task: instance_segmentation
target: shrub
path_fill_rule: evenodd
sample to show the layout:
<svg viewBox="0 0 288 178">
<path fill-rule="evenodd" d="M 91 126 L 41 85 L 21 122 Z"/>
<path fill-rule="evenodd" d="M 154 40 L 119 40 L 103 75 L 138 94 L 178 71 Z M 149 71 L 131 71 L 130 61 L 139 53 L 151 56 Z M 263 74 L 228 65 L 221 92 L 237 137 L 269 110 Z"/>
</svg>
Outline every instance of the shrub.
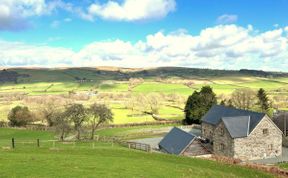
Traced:
<svg viewBox="0 0 288 178">
<path fill-rule="evenodd" d="M 14 126 L 18 127 L 25 126 L 33 121 L 33 115 L 28 108 L 29 107 L 21 106 L 17 106 L 13 108 L 12 108 L 8 115 L 9 125 L 14 127 Z"/>
</svg>

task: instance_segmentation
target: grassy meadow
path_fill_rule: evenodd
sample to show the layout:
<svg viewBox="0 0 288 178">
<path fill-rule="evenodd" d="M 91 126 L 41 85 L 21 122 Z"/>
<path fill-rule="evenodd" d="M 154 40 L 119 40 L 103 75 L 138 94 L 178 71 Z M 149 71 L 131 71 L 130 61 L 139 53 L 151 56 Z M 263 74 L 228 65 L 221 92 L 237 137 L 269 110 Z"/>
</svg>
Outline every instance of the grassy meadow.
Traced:
<svg viewBox="0 0 288 178">
<path fill-rule="evenodd" d="M 228 165 L 212 161 L 183 157 L 164 154 L 149 153 L 128 149 L 115 144 L 100 142 L 94 142 L 93 147 L 91 142 L 78 142 L 74 144 L 58 142 L 54 145 L 46 140 L 54 139 L 53 133 L 42 131 L 32 131 L 17 129 L 6 129 L 0 128 L 0 167 L 1 165 L 0 173 L 1 177 L 172 177 L 248 177 L 257 177 L 261 178 L 274 176 L 254 170 L 232 165 Z M 10 149 L 9 146 L 11 137 L 15 137 L 16 145 L 15 149 Z M 36 139 L 40 137 L 40 148 L 36 147 Z"/>
</svg>

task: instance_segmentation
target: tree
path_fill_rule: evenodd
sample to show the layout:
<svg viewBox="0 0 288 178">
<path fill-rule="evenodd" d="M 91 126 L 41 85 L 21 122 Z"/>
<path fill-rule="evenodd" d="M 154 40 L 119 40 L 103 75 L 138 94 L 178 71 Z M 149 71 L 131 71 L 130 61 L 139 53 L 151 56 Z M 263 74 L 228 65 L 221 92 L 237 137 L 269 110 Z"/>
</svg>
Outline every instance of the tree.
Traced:
<svg viewBox="0 0 288 178">
<path fill-rule="evenodd" d="M 65 112 L 55 112 L 51 115 L 51 119 L 53 122 L 53 126 L 54 124 L 57 133 L 59 133 L 59 138 L 62 142 L 63 141 L 65 136 L 71 131 L 71 127 L 69 119 L 66 114 Z"/>
<path fill-rule="evenodd" d="M 74 128 L 77 133 L 76 139 L 77 138 L 79 141 L 81 137 L 81 129 L 83 124 L 87 117 L 87 113 L 85 107 L 81 104 L 73 104 L 66 108 L 65 114 L 74 124 Z"/>
<path fill-rule="evenodd" d="M 152 93 L 147 95 L 142 94 L 138 95 L 135 100 L 136 101 L 135 106 L 134 105 L 135 110 L 140 111 L 140 112 L 152 115 L 160 113 L 159 112 L 160 106 L 161 100 L 162 102 L 162 97 L 160 97 L 160 95 L 156 93 Z"/>
<path fill-rule="evenodd" d="M 258 91 L 257 95 L 258 101 L 258 103 L 257 103 L 260 107 L 261 111 L 267 113 L 269 109 L 269 100 L 265 91 L 263 88 L 260 88 Z"/>
<path fill-rule="evenodd" d="M 42 108 L 42 112 L 43 116 L 47 123 L 49 127 L 55 126 L 54 125 L 54 121 L 55 107 L 57 107 L 53 104 L 51 103 L 46 105 Z"/>
<path fill-rule="evenodd" d="M 34 116 L 33 115 L 28 108 L 29 107 L 23 106 L 17 106 L 13 108 L 12 109 L 8 115 L 9 125 L 11 126 L 15 126 L 19 127 L 21 126 L 25 126 L 29 123 L 33 121 Z"/>
<path fill-rule="evenodd" d="M 252 89 L 246 88 L 240 88 L 242 89 L 238 89 L 233 92 L 231 98 L 234 107 L 235 106 L 237 108 L 247 110 L 251 109 L 251 108 L 255 103 L 255 93 Z"/>
<path fill-rule="evenodd" d="M 128 87 L 128 91 L 132 91 L 133 89 L 144 82 L 143 78 L 130 78 L 129 80 Z"/>
<path fill-rule="evenodd" d="M 89 122 L 91 126 L 91 137 L 92 141 L 94 139 L 94 135 L 96 130 L 100 125 L 104 123 L 111 122 L 113 121 L 113 114 L 111 110 L 106 106 L 102 104 L 93 103 L 95 104 L 91 105 L 89 109 L 88 110 L 89 115 L 93 116 L 92 117 L 89 121 Z"/>
<path fill-rule="evenodd" d="M 188 97 L 184 111 L 185 113 L 185 117 L 184 122 L 187 124 L 197 123 L 198 125 L 201 121 L 201 119 L 208 110 L 215 104 L 217 104 L 216 94 L 215 94 L 210 86 L 205 86 L 201 88 L 200 92 L 196 91 L 194 91 L 192 95 Z"/>
</svg>

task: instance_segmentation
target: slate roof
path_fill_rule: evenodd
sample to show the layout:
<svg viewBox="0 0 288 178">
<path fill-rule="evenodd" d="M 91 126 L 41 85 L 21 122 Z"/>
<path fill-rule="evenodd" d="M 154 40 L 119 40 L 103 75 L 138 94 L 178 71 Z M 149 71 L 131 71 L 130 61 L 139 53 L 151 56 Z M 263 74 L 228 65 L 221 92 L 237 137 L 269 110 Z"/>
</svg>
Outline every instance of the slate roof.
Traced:
<svg viewBox="0 0 288 178">
<path fill-rule="evenodd" d="M 220 105 L 215 105 L 203 116 L 202 121 L 202 122 L 210 124 L 216 126 L 220 122 L 222 118 L 227 118 L 244 117 L 242 116 L 250 117 L 250 119 L 249 128 L 247 128 L 249 132 L 248 134 L 250 134 L 253 130 L 264 117 L 266 115 L 263 113 L 259 113 L 245 110 L 237 109 Z M 230 121 L 229 122 L 229 126 L 234 125 L 243 124 L 242 121 L 243 123 L 245 119 L 240 121 L 241 120 L 236 120 Z M 235 127 L 230 129 L 234 129 L 235 131 Z M 239 133 L 240 136 L 243 133 Z"/>
<path fill-rule="evenodd" d="M 232 138 L 238 138 L 247 137 L 249 133 L 250 121 L 250 117 L 248 116 L 238 116 L 236 117 L 223 117 L 222 120 L 224 124 Z"/>
<path fill-rule="evenodd" d="M 176 127 L 175 127 L 160 141 L 159 146 L 159 148 L 164 150 L 165 152 L 178 155 L 182 153 L 196 138 L 196 136 L 192 134 L 186 132 Z"/>
</svg>

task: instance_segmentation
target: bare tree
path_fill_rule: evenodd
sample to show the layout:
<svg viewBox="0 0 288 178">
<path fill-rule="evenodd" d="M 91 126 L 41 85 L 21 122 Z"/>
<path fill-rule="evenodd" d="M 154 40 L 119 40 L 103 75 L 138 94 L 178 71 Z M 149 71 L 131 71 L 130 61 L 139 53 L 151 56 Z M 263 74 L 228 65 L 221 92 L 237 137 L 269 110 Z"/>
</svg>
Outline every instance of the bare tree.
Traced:
<svg viewBox="0 0 288 178">
<path fill-rule="evenodd" d="M 144 82 L 143 78 L 130 78 L 129 80 L 128 87 L 128 91 L 133 91 L 131 90 Z"/>
<path fill-rule="evenodd" d="M 135 108 L 139 111 L 148 114 L 158 114 L 160 105 L 159 101 L 160 99 L 159 95 L 155 94 L 143 95 L 145 94 L 141 94 L 137 96 L 136 100 L 136 104 L 137 104 Z"/>
<path fill-rule="evenodd" d="M 96 130 L 100 125 L 104 123 L 111 122 L 113 121 L 113 114 L 111 110 L 106 105 L 94 103 L 93 106 L 92 104 L 88 110 L 89 115 L 91 115 L 92 116 L 90 120 L 88 122 L 90 123 L 91 129 L 91 137 L 92 141 L 94 139 L 94 135 Z"/>
<path fill-rule="evenodd" d="M 255 103 L 256 93 L 252 89 L 246 88 L 241 88 L 243 89 L 238 89 L 233 92 L 231 98 L 233 104 L 236 108 L 248 110 L 252 108 L 252 107 Z"/>
<path fill-rule="evenodd" d="M 54 125 L 54 113 L 56 112 L 55 108 L 56 110 L 56 105 L 52 104 L 54 103 L 49 103 L 51 104 L 48 104 L 44 106 L 42 106 L 42 113 L 43 117 L 47 123 L 49 127 L 55 126 Z"/>
</svg>

